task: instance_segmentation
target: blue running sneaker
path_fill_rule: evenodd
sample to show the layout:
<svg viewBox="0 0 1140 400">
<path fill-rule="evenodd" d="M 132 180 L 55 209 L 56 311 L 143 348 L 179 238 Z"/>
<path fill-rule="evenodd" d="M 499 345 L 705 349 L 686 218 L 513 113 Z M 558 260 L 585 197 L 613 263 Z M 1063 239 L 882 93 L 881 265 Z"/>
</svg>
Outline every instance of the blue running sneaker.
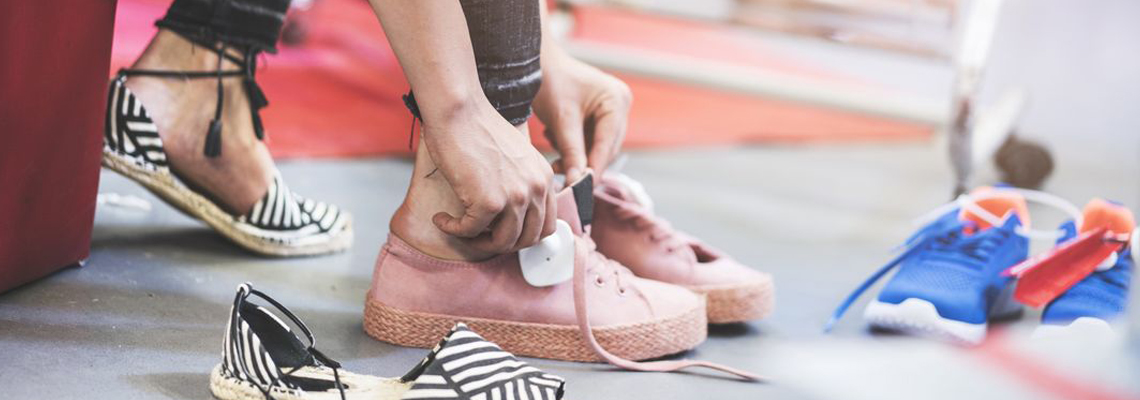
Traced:
<svg viewBox="0 0 1140 400">
<path fill-rule="evenodd" d="M 1125 312 L 1134 265 L 1130 245 L 1125 245 L 1118 251 L 1109 256 L 1096 270 L 1049 303 L 1043 310 L 1041 325 L 1035 335 L 1048 335 L 1059 331 L 1074 330 L 1089 332 L 1112 332 L 1112 325 L 1121 320 Z M 1119 204 L 1094 198 L 1085 208 L 1080 233 L 1104 227 L 1117 234 L 1132 235 L 1136 225 L 1131 211 Z M 1078 236 L 1078 230 L 1074 222 L 1068 221 L 1060 227 L 1067 234 L 1058 241 L 1058 245 Z"/>
<path fill-rule="evenodd" d="M 1028 223 L 1028 212 L 1024 197 L 1012 190 L 983 188 L 966 197 L 968 206 L 955 207 L 921 229 L 906 241 L 905 251 L 869 278 L 840 305 L 825 329 L 829 330 L 855 300 L 876 281 L 896 267 L 898 271 L 865 310 L 865 318 L 872 327 L 948 339 L 958 342 L 979 343 L 985 338 L 988 320 L 1019 314 L 1022 307 L 1012 300 L 1013 286 L 1011 277 L 1003 276 L 1004 270 L 1026 259 L 1028 254 L 1028 239 L 1017 232 L 1024 222 Z"/>
</svg>

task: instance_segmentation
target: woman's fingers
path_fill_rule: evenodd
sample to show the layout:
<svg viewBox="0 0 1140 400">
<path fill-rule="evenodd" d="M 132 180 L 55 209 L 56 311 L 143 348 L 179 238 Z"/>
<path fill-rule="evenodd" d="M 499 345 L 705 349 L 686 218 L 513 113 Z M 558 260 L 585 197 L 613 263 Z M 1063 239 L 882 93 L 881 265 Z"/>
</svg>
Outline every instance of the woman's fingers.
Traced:
<svg viewBox="0 0 1140 400">
<path fill-rule="evenodd" d="M 495 207 L 487 203 L 480 205 L 474 205 L 466 208 L 464 214 L 457 218 L 445 212 L 436 213 L 433 217 L 433 222 L 440 230 L 451 235 L 463 238 L 473 238 L 478 236 L 486 231 L 491 223 L 498 215 L 503 207 Z"/>
<path fill-rule="evenodd" d="M 546 201 L 545 196 L 540 199 L 541 203 L 534 204 L 526 210 L 526 215 L 518 241 L 515 244 L 513 250 L 529 247 L 537 243 L 542 237 L 543 224 L 546 213 Z"/>
<path fill-rule="evenodd" d="M 584 137 L 583 120 L 581 114 L 573 109 L 568 109 L 559 112 L 557 119 L 549 126 L 546 132 L 547 137 L 560 154 L 558 172 L 565 174 L 567 183 L 576 181 L 584 172 L 587 165 L 586 146 Z"/>
<path fill-rule="evenodd" d="M 492 224 L 491 231 L 470 239 L 464 241 L 477 250 L 484 252 L 495 254 L 500 254 L 512 251 L 521 233 L 525 210 L 521 210 L 512 207 L 505 210 L 501 213 L 499 218 Z"/>
<path fill-rule="evenodd" d="M 632 95 L 627 85 L 611 77 L 610 84 L 606 86 L 604 100 L 599 102 L 597 107 L 591 115 L 594 123 L 589 129 L 593 140 L 590 148 L 587 162 L 590 168 L 600 174 L 604 172 L 610 163 L 620 151 L 626 132 L 632 100 Z"/>
</svg>

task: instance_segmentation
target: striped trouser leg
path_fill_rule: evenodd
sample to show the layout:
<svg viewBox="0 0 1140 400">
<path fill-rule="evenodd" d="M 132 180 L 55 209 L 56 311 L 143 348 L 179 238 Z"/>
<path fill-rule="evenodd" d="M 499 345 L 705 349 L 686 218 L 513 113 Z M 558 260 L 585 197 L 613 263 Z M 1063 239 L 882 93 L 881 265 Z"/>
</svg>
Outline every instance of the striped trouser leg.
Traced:
<svg viewBox="0 0 1140 400">
<path fill-rule="evenodd" d="M 251 46 L 259 50 L 274 52 L 291 0 L 174 0 L 163 19 L 159 20 L 156 25 L 205 42 L 219 40 L 232 45 Z"/>
</svg>

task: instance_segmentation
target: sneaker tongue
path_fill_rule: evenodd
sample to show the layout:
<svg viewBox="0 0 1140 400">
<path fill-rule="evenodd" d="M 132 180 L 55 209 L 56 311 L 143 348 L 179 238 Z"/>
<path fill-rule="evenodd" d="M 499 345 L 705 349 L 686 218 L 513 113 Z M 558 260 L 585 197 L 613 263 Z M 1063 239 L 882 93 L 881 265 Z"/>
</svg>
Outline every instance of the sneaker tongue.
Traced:
<svg viewBox="0 0 1140 400">
<path fill-rule="evenodd" d="M 1017 216 L 1022 225 L 1028 227 L 1030 222 L 1027 204 L 1023 196 L 1015 192 L 1009 191 L 1004 191 L 999 188 L 987 187 L 981 187 L 971 191 L 970 195 L 976 197 L 975 204 L 986 211 L 1004 221 L 1011 212 Z M 992 227 L 991 222 L 967 209 L 963 208 L 959 214 L 959 219 L 976 223 L 979 231 Z"/>
<path fill-rule="evenodd" d="M 593 178 L 592 173 L 587 173 L 583 178 L 557 193 L 558 218 L 567 222 L 571 227 L 574 233 L 579 236 L 583 235 L 584 229 L 592 223 L 594 198 L 593 189 Z"/>
</svg>

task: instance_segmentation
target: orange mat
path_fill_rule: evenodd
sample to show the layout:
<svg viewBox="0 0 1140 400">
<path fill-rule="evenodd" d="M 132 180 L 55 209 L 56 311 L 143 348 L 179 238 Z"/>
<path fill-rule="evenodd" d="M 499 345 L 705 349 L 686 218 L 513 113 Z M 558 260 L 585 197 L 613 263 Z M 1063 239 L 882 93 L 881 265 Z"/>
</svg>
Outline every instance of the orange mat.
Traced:
<svg viewBox="0 0 1140 400">
<path fill-rule="evenodd" d="M 411 118 L 399 98 L 408 88 L 400 68 L 367 2 L 358 0 L 321 0 L 307 13 L 308 39 L 301 47 L 281 46 L 279 54 L 264 57 L 258 77 L 272 104 L 262 111 L 272 152 L 276 157 L 349 157 L 407 153 Z M 625 148 L 768 142 L 887 140 L 911 140 L 929 137 L 929 127 L 784 101 L 769 100 L 635 76 L 620 75 L 631 86 L 635 99 Z M 595 8 L 577 8 L 574 39 L 696 56 L 825 79 L 847 80 L 842 75 L 781 57 L 749 36 L 725 27 Z M 112 69 L 126 66 L 140 53 L 155 30 L 152 23 L 163 14 L 170 0 L 119 0 Z M 541 126 L 532 119 L 532 135 L 540 148 L 550 148 L 541 136 Z"/>
</svg>

